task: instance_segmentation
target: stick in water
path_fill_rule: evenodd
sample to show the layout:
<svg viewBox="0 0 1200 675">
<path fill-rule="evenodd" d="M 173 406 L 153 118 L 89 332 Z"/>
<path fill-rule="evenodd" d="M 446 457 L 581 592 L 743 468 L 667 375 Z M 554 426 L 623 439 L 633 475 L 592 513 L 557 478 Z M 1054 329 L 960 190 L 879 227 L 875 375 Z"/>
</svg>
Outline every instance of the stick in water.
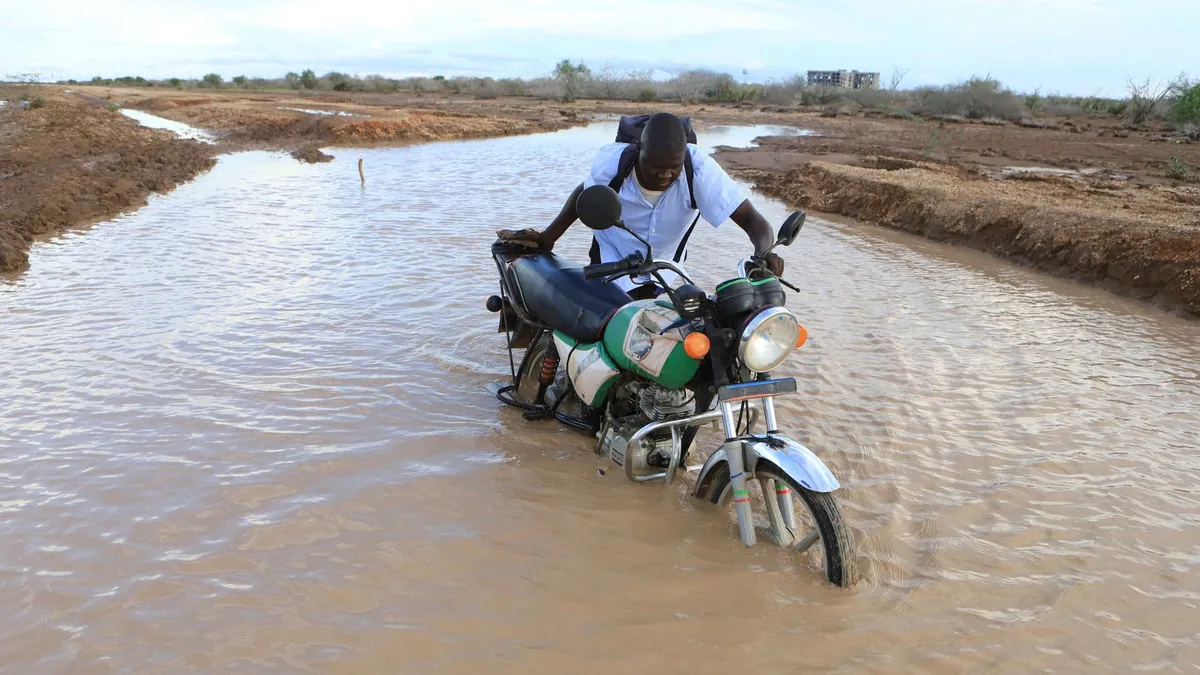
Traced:
<svg viewBox="0 0 1200 675">
<path fill-rule="evenodd" d="M 361 183 L 365 186 L 365 175 L 363 169 L 363 159 L 359 157 L 358 164 L 358 169 L 360 176 Z"/>
</svg>

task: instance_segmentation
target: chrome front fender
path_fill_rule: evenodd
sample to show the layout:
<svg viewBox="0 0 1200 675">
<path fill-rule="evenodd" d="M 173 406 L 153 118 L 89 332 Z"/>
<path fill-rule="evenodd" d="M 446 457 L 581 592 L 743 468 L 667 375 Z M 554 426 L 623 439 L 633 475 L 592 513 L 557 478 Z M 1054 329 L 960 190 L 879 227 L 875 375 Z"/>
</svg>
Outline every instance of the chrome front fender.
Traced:
<svg viewBox="0 0 1200 675">
<path fill-rule="evenodd" d="M 771 442 L 745 439 L 728 442 L 710 456 L 699 472 L 693 494 L 697 497 L 703 497 L 711 484 L 714 472 L 723 464 L 728 462 L 727 454 L 732 446 L 739 446 L 744 455 L 747 471 L 753 478 L 761 460 L 769 462 L 805 488 L 817 492 L 832 492 L 840 488 L 840 484 L 825 464 L 808 448 L 793 440 L 782 436 L 771 436 Z"/>
<path fill-rule="evenodd" d="M 840 484 L 825 464 L 808 448 L 793 440 L 782 436 L 771 436 L 770 441 L 750 440 L 743 440 L 742 444 L 746 455 L 746 465 L 751 472 L 758 468 L 761 461 L 769 462 L 777 467 L 802 486 L 816 492 L 832 492 L 840 488 Z"/>
</svg>

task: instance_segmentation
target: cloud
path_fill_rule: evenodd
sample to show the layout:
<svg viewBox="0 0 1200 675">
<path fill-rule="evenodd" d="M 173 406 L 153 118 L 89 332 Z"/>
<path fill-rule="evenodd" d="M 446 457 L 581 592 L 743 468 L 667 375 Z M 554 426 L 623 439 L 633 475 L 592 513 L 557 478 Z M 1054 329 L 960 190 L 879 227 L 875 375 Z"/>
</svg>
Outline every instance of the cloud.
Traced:
<svg viewBox="0 0 1200 675">
<path fill-rule="evenodd" d="M 0 72 L 37 69 L 63 79 L 138 74 L 149 77 L 192 76 L 215 70 L 225 75 L 273 76 L 301 68 L 395 75 L 431 73 L 529 77 L 546 74 L 560 58 L 582 59 L 594 67 L 643 68 L 707 67 L 737 74 L 745 67 L 755 79 L 779 77 L 813 68 L 852 68 L 890 73 L 894 65 L 912 69 L 906 83 L 942 83 L 988 72 L 1015 88 L 1118 94 L 1127 77 L 1169 77 L 1188 64 L 1181 62 L 1200 19 L 1200 3 L 1188 0 L 978 0 L 967 4 L 957 0 L 844 0 L 834 3 L 805 0 L 660 0 L 629 10 L 603 4 L 569 6 L 559 0 L 438 0 L 434 2 L 366 0 L 341 6 L 322 0 L 48 0 L 0 0 L 17 6 L 0 12 Z"/>
</svg>

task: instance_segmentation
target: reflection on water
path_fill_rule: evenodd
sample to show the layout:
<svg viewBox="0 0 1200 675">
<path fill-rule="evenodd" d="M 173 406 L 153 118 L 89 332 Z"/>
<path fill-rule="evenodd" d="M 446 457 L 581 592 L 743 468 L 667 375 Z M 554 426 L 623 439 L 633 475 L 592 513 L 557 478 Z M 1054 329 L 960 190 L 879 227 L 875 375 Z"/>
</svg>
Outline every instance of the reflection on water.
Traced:
<svg viewBox="0 0 1200 675">
<path fill-rule="evenodd" d="M 496 289 L 488 247 L 497 229 L 545 225 L 584 174 L 595 147 L 616 132 L 612 123 L 540 136 L 374 150 L 333 150 L 335 162 L 310 166 L 272 152 L 224 155 L 212 171 L 133 214 L 34 247 L 32 268 L 0 289 L 0 663 L 14 672 L 680 672 L 716 672 L 747 666 L 759 672 L 1053 671 L 1177 669 L 1200 658 L 1196 608 L 1200 507 L 1195 486 L 1200 327 L 1093 290 L 1031 274 L 977 254 L 880 230 L 812 219 L 785 256 L 788 278 L 806 291 L 788 297 L 812 337 L 786 368 L 802 390 L 780 407 L 783 429 L 821 451 L 842 482 L 867 581 L 853 591 L 834 590 L 766 545 L 743 550 L 729 519 L 689 499 L 686 484 L 665 489 L 598 475 L 588 438 L 550 423 L 527 423 L 485 392 L 509 367 L 484 299 Z M 697 230 L 688 268 L 710 289 L 750 247 L 743 233 L 728 225 Z M 589 233 L 579 225 L 561 240 L 558 251 L 585 260 Z M 747 140 L 745 131 L 704 129 L 702 144 Z M 763 212 L 777 224 L 788 210 L 756 195 Z M 370 180 L 359 185 L 359 156 Z"/>
<path fill-rule="evenodd" d="M 210 132 L 179 122 L 150 114 L 139 110 L 122 108 L 119 112 L 146 127 L 172 131 L 180 138 L 194 140 L 204 143 L 214 143 L 216 137 Z"/>
</svg>

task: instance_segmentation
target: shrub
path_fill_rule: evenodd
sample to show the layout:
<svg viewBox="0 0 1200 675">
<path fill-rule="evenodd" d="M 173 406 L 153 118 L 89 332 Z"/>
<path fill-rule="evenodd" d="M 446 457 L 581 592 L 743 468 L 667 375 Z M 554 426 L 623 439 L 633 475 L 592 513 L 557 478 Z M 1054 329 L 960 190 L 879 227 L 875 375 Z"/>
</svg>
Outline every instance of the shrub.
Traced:
<svg viewBox="0 0 1200 675">
<path fill-rule="evenodd" d="M 45 101 L 44 97 L 39 96 L 32 99 L 29 103 L 29 108 L 35 109 L 40 108 L 44 106 L 46 101 Z"/>
<path fill-rule="evenodd" d="M 1002 87 L 1000 82 L 991 78 L 973 77 L 966 82 L 942 87 L 927 87 L 916 90 L 915 97 L 914 111 L 924 116 L 945 115 L 959 115 L 972 119 L 982 119 L 988 117 L 995 117 L 1012 121 L 1018 121 L 1024 117 L 1024 107 L 1022 101 L 1014 93 Z"/>
<path fill-rule="evenodd" d="M 1033 116 L 1037 116 L 1043 109 L 1046 103 L 1045 99 L 1040 95 L 1040 88 L 1025 96 L 1025 106 Z"/>
<path fill-rule="evenodd" d="M 311 90 L 316 88 L 318 84 L 318 79 L 314 71 L 310 69 L 305 69 L 298 78 L 299 85 L 305 89 Z"/>
<path fill-rule="evenodd" d="M 667 83 L 668 88 L 683 104 L 697 103 L 703 100 L 716 100 L 711 97 L 719 97 L 723 100 L 731 100 L 731 87 L 735 84 L 729 75 L 703 69 L 692 69 L 679 72 Z"/>
<path fill-rule="evenodd" d="M 656 100 L 657 94 L 655 90 L 651 88 L 642 88 L 637 95 L 637 100 L 640 102 L 650 102 Z"/>
<path fill-rule="evenodd" d="M 169 85 L 177 89 L 182 89 L 182 80 L 177 77 L 173 77 L 168 80 Z"/>
<path fill-rule="evenodd" d="M 875 89 L 860 89 L 856 90 L 849 90 L 843 95 L 848 99 L 866 108 L 877 109 L 883 109 L 888 106 L 892 98 L 892 94 L 886 91 Z"/>
<path fill-rule="evenodd" d="M 1166 171 L 1166 177 L 1176 180 L 1186 180 L 1189 174 L 1189 167 L 1176 152 L 1169 158 L 1168 167 Z"/>
<path fill-rule="evenodd" d="M 1161 103 L 1171 94 L 1183 85 L 1184 81 L 1182 75 L 1170 83 L 1153 85 L 1149 79 L 1144 80 L 1141 84 L 1129 79 L 1127 84 L 1130 97 L 1125 111 L 1127 120 L 1130 125 L 1136 126 L 1142 124 L 1156 115 Z"/>
<path fill-rule="evenodd" d="M 519 79 L 511 78 L 505 78 L 497 81 L 497 86 L 502 96 L 526 96 L 527 94 L 525 82 Z"/>
<path fill-rule="evenodd" d="M 236 86 L 243 88 L 246 88 L 247 84 L 247 77 L 243 75 L 239 75 L 232 78 L 232 83 Z"/>
<path fill-rule="evenodd" d="M 223 80 L 222 76 L 216 73 L 208 73 L 202 79 L 202 86 L 205 86 L 215 88 L 220 88 L 223 84 Z"/>
<path fill-rule="evenodd" d="M 1180 97 L 1173 103 L 1170 113 L 1171 119 L 1179 125 L 1200 124 L 1200 80 L 1188 86 L 1180 86 Z"/>
<path fill-rule="evenodd" d="M 845 90 L 839 88 L 823 86 L 815 86 L 813 87 L 806 87 L 800 90 L 800 100 L 801 104 L 806 106 L 821 105 L 826 105 L 839 102 L 845 94 Z"/>
</svg>

